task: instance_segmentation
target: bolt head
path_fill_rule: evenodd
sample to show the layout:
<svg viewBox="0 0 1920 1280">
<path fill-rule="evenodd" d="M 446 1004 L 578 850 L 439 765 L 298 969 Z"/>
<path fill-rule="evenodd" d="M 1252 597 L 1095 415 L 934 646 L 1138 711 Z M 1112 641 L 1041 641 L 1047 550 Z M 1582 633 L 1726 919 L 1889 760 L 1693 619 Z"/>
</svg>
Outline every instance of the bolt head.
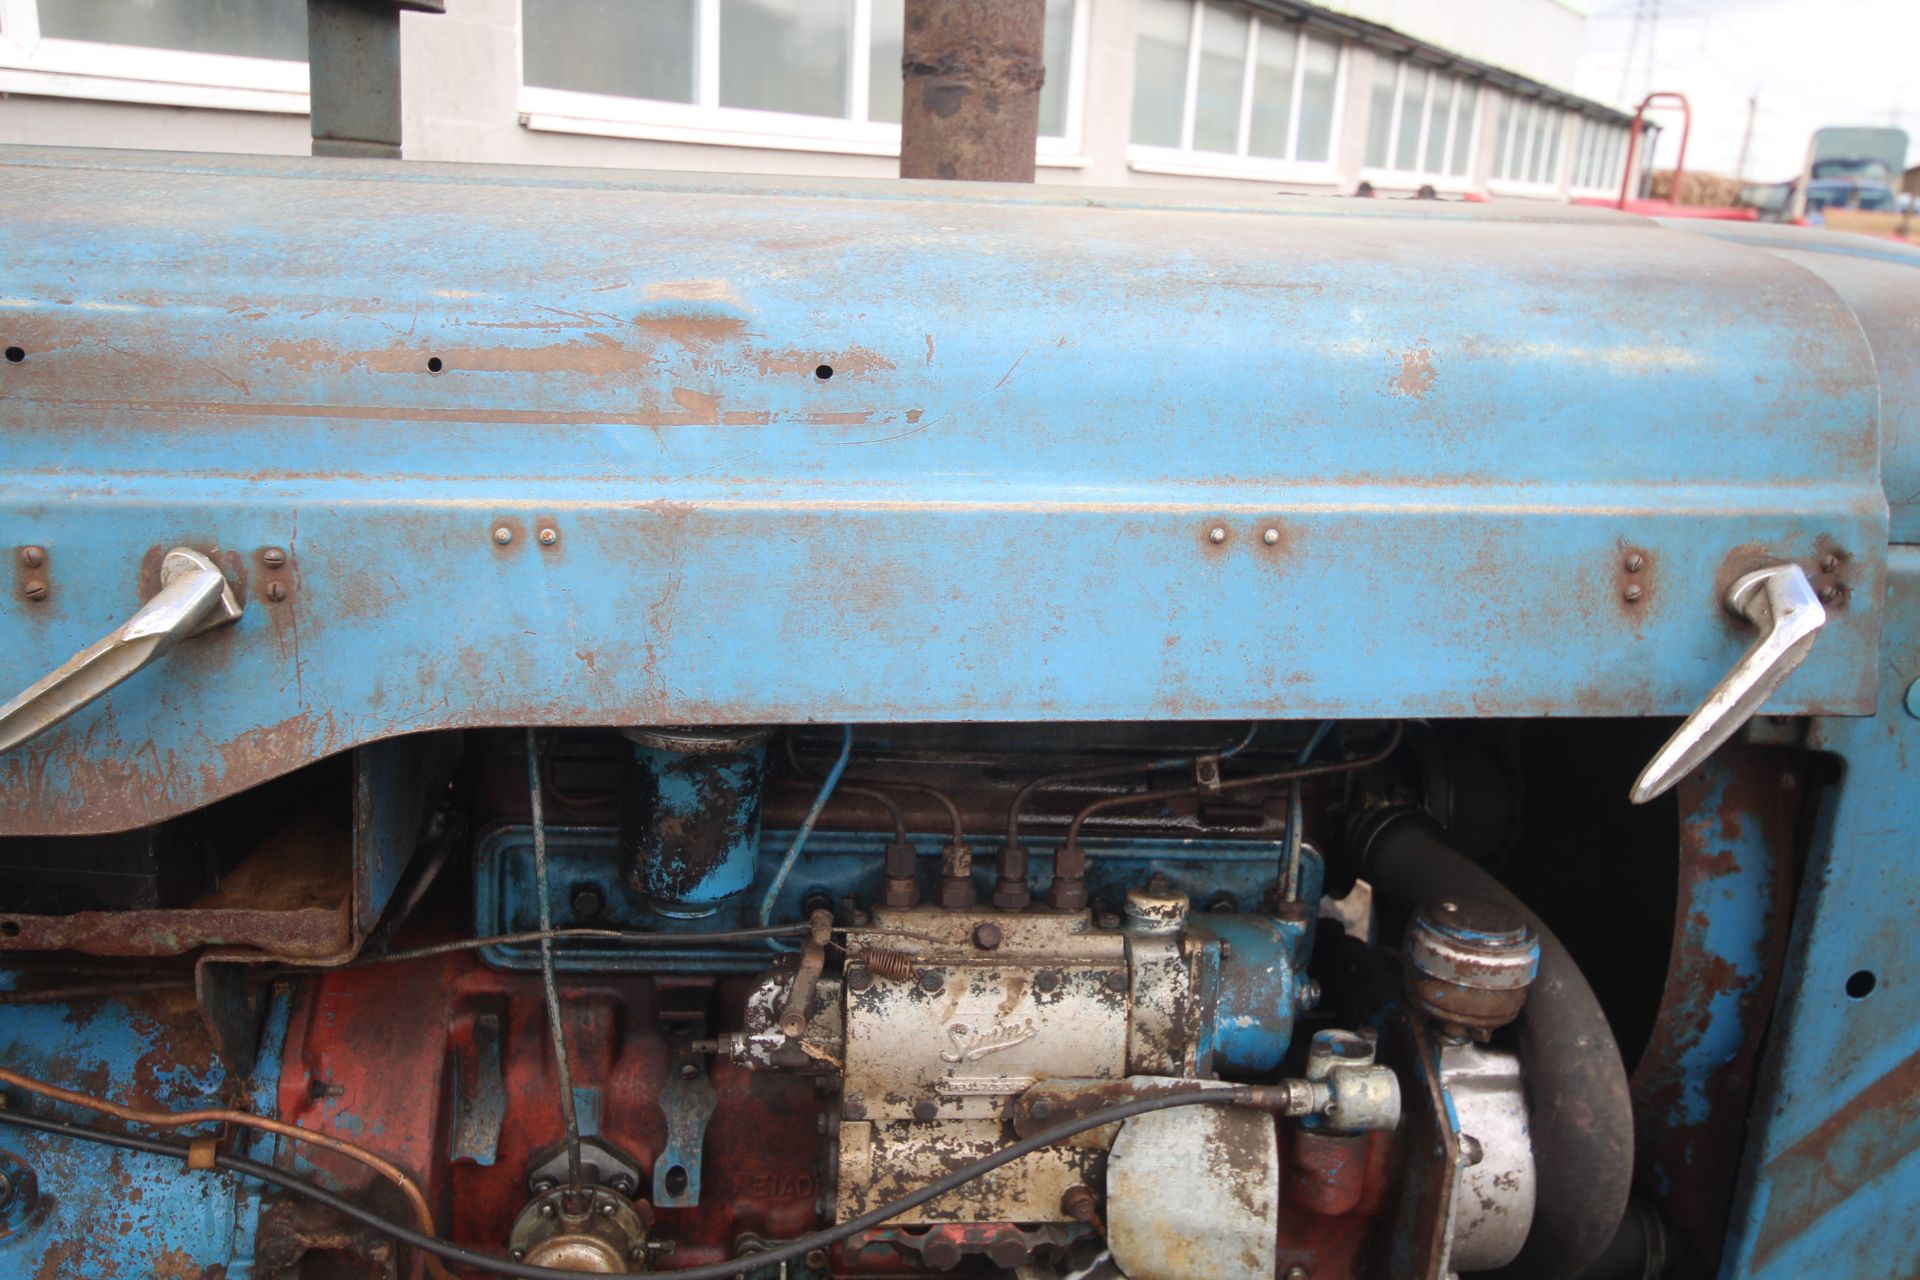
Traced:
<svg viewBox="0 0 1920 1280">
<path fill-rule="evenodd" d="M 691 1080 L 697 1078 L 700 1073 L 698 1066 L 692 1063 L 685 1063 L 680 1068 L 680 1074 L 683 1079 Z"/>
<path fill-rule="evenodd" d="M 1820 570 L 1824 573 L 1831 574 L 1837 570 L 1839 563 L 1838 558 L 1832 555 L 1824 556 L 1820 564 Z"/>
<path fill-rule="evenodd" d="M 513 1261 L 517 1262 L 524 1261 L 526 1254 L 525 1250 L 516 1248 L 511 1251 L 510 1255 Z"/>
<path fill-rule="evenodd" d="M 1225 526 L 1213 526 L 1208 533 L 1208 540 L 1215 544 L 1220 544 L 1226 541 L 1228 534 Z"/>
<path fill-rule="evenodd" d="M 545 1203 L 540 1206 L 539 1213 L 541 1217 L 550 1219 L 555 1217 L 557 1212 L 556 1207 L 551 1203 Z"/>
<path fill-rule="evenodd" d="M 23 593 L 29 600 L 41 600 L 49 593 L 45 582 L 38 580 L 31 580 L 24 584 Z"/>
<path fill-rule="evenodd" d="M 1625 558 L 1624 565 L 1625 571 L 1633 575 L 1641 572 L 1645 564 L 1644 556 L 1638 553 L 1632 553 Z"/>
<path fill-rule="evenodd" d="M 1270 546 L 1278 544 L 1280 540 L 1280 531 L 1276 528 L 1268 528 L 1263 533 L 1262 537 L 1265 544 Z"/>
<path fill-rule="evenodd" d="M 271 602 L 279 603 L 285 600 L 287 593 L 285 585 L 276 581 L 268 583 L 265 589 L 265 597 Z"/>
<path fill-rule="evenodd" d="M 546 1179 L 537 1180 L 533 1185 L 533 1191 L 537 1194 L 544 1194 L 553 1190 L 556 1185 L 553 1181 Z"/>
<path fill-rule="evenodd" d="M 605 1216 L 612 1217 L 617 1211 L 617 1203 L 611 1200 L 605 1200 L 599 1203 L 598 1210 L 601 1216 Z"/>
<path fill-rule="evenodd" d="M 1054 1111 L 1054 1103 L 1048 1098 L 1042 1097 L 1034 1100 L 1029 1107 L 1029 1113 L 1036 1122 L 1044 1122 L 1052 1116 Z"/>
<path fill-rule="evenodd" d="M 492 533 L 493 540 L 500 545 L 507 545 L 512 541 L 513 535 L 512 530 L 506 526 L 502 525 L 495 528 Z"/>
<path fill-rule="evenodd" d="M 45 549 L 36 545 L 21 547 L 19 554 L 20 561 L 26 568 L 37 569 L 45 563 Z"/>
<path fill-rule="evenodd" d="M 1037 974 L 1034 980 L 1035 989 L 1043 993 L 1049 993 L 1057 989 L 1060 984 L 1060 975 L 1056 971 L 1044 970 Z"/>
<path fill-rule="evenodd" d="M 923 970 L 919 977 L 919 985 L 922 990 L 930 994 L 937 993 L 941 990 L 944 984 L 944 977 L 940 972 L 933 970 Z"/>
<path fill-rule="evenodd" d="M 872 986 L 872 973 L 864 967 L 857 967 L 848 970 L 845 981 L 848 989 L 855 992 L 867 991 Z"/>
<path fill-rule="evenodd" d="M 1623 593 L 1623 598 L 1629 602 L 1638 602 L 1643 596 L 1643 589 L 1637 584 L 1627 586 Z"/>
<path fill-rule="evenodd" d="M 972 937 L 975 945 L 982 950 L 992 950 L 997 948 L 1003 940 L 1003 932 L 999 925 L 992 922 L 982 922 L 974 929 Z"/>
<path fill-rule="evenodd" d="M 827 1266 L 828 1258 L 827 1252 L 822 1249 L 815 1249 L 807 1252 L 803 1260 L 806 1266 L 815 1270 L 821 1270 Z"/>
<path fill-rule="evenodd" d="M 544 527 L 539 530 L 538 537 L 542 545 L 551 546 L 557 543 L 559 536 L 557 530 L 551 527 Z"/>
<path fill-rule="evenodd" d="M 1104 982 L 1108 990 L 1117 993 L 1124 993 L 1128 987 L 1128 978 L 1125 972 L 1117 970 L 1107 972 Z"/>
<path fill-rule="evenodd" d="M 612 1178 L 609 1185 L 616 1191 L 623 1195 L 631 1195 L 637 1187 L 632 1178 L 622 1173 Z"/>
<path fill-rule="evenodd" d="M 916 1120 L 925 1121 L 932 1121 L 938 1117 L 939 1109 L 936 1103 L 924 1100 L 915 1104 L 913 1114 Z"/>
<path fill-rule="evenodd" d="M 286 553 L 281 547 L 268 547 L 261 552 L 261 562 L 270 568 L 278 568 L 284 565 L 286 561 Z"/>
</svg>

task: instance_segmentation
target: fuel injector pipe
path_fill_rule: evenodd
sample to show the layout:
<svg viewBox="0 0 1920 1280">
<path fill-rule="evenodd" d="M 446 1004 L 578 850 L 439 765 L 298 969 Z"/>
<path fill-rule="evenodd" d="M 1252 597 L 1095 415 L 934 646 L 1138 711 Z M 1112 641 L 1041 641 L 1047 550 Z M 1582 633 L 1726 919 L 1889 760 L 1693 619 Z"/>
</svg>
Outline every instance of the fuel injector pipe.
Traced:
<svg viewBox="0 0 1920 1280">
<path fill-rule="evenodd" d="M 1619 1049 L 1601 1005 L 1569 952 L 1542 920 L 1501 883 L 1447 843 L 1439 826 L 1424 812 L 1403 807 L 1385 812 L 1365 822 L 1354 844 L 1360 874 L 1369 881 L 1387 922 L 1404 922 L 1422 901 L 1446 897 L 1474 897 L 1501 903 L 1526 921 L 1540 942 L 1539 970 L 1513 1028 L 1524 1067 L 1531 1112 L 1530 1133 L 1537 1169 L 1538 1197 L 1532 1227 L 1519 1256 L 1498 1274 L 1518 1280 L 1576 1275 L 1608 1246 L 1625 1215 L 1633 1168 L 1633 1127 L 1627 1077 Z"/>
</svg>

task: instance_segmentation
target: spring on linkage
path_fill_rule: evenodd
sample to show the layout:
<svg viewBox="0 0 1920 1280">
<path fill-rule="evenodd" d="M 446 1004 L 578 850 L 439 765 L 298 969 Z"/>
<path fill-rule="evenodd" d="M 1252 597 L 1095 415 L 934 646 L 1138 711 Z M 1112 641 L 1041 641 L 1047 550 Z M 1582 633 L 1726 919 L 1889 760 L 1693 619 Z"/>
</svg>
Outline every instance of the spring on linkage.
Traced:
<svg viewBox="0 0 1920 1280">
<path fill-rule="evenodd" d="M 915 974 L 915 966 L 912 958 L 902 952 L 886 949 L 869 949 L 861 952 L 860 959 L 871 974 L 896 982 L 904 982 L 912 980 Z"/>
</svg>

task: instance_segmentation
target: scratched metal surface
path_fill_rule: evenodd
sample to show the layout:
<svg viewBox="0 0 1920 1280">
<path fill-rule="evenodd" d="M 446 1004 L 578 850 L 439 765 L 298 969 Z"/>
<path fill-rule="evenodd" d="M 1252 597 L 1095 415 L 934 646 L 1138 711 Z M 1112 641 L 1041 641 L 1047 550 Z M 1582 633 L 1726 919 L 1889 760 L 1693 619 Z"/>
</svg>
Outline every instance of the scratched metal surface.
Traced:
<svg viewBox="0 0 1920 1280">
<path fill-rule="evenodd" d="M 1763 1280 L 1802 1276 L 1911 1277 L 1920 1254 L 1920 936 L 1914 928 L 1920 881 L 1915 871 L 1913 835 L 1920 823 L 1920 691 L 1909 692 L 1920 677 L 1920 547 L 1892 550 L 1880 708 L 1871 719 L 1832 719 L 1815 722 L 1813 744 L 1841 756 L 1846 771 L 1838 797 L 1815 833 L 1751 1125 L 1747 1154 L 1721 1274 Z"/>
<path fill-rule="evenodd" d="M 1873 350 L 1880 382 L 1883 481 L 1890 508 L 1892 541 L 1920 544 L 1920 341 L 1920 274 L 1920 249 L 1900 242 L 1858 234 L 1770 225 L 1695 220 L 1670 224 L 1673 228 L 1767 249 L 1825 279 L 1848 302 Z"/>
<path fill-rule="evenodd" d="M 35 1193 L 30 1206 L 17 1203 L 0 1220 L 0 1274 L 25 1280 L 131 1280 L 135 1277 L 204 1277 L 250 1280 L 262 1189 L 224 1172 L 184 1175 L 177 1159 L 121 1151 L 63 1138 L 10 1130 L 0 1134 L 0 1153 L 33 1170 Z M 218 1063 L 188 992 L 167 992 L 137 997 L 9 1006 L 0 1017 L 0 1061 L 38 1078 L 137 1107 L 170 1110 L 234 1103 L 271 1114 L 290 1004 L 284 996 L 271 1002 L 260 1058 L 250 1079 L 230 1082 Z M 13 1105 L 75 1122 L 101 1124 L 95 1115 L 22 1097 Z M 268 1161 L 275 1155 L 273 1138 L 241 1138 L 237 1153 Z M 208 1127 L 184 1131 L 189 1138 L 214 1131 Z M 4 974 L 0 986 L 13 987 L 17 975 Z"/>
<path fill-rule="evenodd" d="M 1879 482 L 1876 366 L 1851 314 L 1823 281 L 1772 255 L 1609 213 L 1040 191 L 0 149 L 0 340 L 27 355 L 0 367 L 0 520 L 6 545 L 46 547 L 44 600 L 13 591 L 0 609 L 0 684 L 20 688 L 133 611 L 161 550 L 180 541 L 218 551 L 248 603 L 239 625 L 193 640 L 64 727 L 0 758 L 0 832 L 101 831 L 154 821 L 351 745 L 413 730 L 470 725 L 1678 713 L 1696 702 L 1747 642 L 1715 597 L 1754 558 L 1834 559 L 1851 596 L 1774 709 L 1856 713 L 1872 706 L 1886 508 Z M 284 599 L 265 597 L 266 547 L 285 548 Z"/>
</svg>

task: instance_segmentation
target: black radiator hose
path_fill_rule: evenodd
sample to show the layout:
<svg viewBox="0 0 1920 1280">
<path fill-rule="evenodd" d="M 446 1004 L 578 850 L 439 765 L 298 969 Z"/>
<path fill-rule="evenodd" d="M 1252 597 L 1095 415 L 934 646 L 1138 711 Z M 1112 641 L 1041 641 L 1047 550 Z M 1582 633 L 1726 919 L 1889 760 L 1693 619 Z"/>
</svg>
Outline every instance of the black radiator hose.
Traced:
<svg viewBox="0 0 1920 1280">
<path fill-rule="evenodd" d="M 1569 953 L 1538 916 L 1492 876 L 1447 844 L 1439 827 L 1423 812 L 1403 808 L 1368 821 L 1358 839 L 1360 874 L 1369 881 L 1392 939 L 1419 903 L 1445 896 L 1476 897 L 1503 903 L 1523 916 L 1540 939 L 1539 973 L 1513 1029 L 1524 1067 L 1531 1111 L 1530 1128 L 1536 1164 L 1538 1198 L 1531 1230 L 1517 1259 L 1496 1274 L 1522 1280 L 1576 1275 L 1606 1249 L 1624 1218 L 1633 1172 L 1633 1125 L 1627 1077 L 1618 1045 L 1598 1000 Z"/>
</svg>

